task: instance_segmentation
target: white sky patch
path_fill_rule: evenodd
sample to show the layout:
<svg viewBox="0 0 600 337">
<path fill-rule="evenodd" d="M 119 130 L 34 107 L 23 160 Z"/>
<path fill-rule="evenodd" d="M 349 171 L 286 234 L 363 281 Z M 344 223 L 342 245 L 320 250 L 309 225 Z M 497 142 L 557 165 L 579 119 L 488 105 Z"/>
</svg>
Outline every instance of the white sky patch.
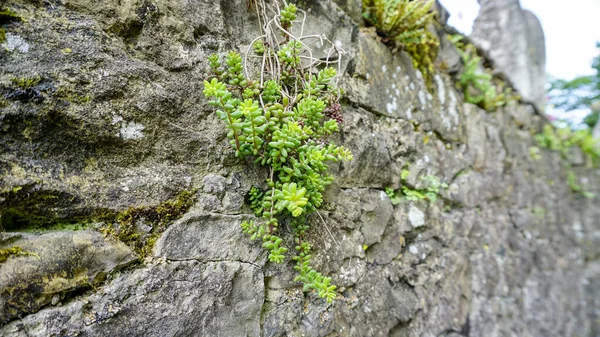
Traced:
<svg viewBox="0 0 600 337">
<path fill-rule="evenodd" d="M 571 79 L 577 76 L 592 74 L 591 64 L 592 58 L 598 54 L 595 45 L 596 41 L 600 41 L 600 24 L 598 24 L 598 13 L 600 13 L 600 0 L 572 0 L 567 5 L 561 1 L 533 0 L 521 0 L 521 6 L 533 12 L 539 19 L 543 27 L 546 39 L 547 73 L 558 78 Z M 466 34 L 470 34 L 473 22 L 479 11 L 477 0 L 441 0 L 442 5 L 451 13 L 449 24 Z"/>
</svg>

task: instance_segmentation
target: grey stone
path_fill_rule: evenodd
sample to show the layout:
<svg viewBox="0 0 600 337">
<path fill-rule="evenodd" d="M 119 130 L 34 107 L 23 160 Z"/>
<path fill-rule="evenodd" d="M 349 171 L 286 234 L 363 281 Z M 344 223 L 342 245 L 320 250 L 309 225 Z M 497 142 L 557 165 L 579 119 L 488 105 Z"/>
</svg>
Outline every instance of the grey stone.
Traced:
<svg viewBox="0 0 600 337">
<path fill-rule="evenodd" d="M 217 197 L 217 196 L 210 194 L 200 194 L 198 200 L 198 202 L 197 207 L 207 212 L 211 212 L 218 211 L 221 207 L 221 203 Z"/>
<path fill-rule="evenodd" d="M 6 33 L 6 41 L 1 46 L 10 52 L 14 52 L 16 50 L 22 53 L 26 53 L 29 52 L 29 47 L 30 49 L 29 43 L 27 43 L 24 39 L 17 35 L 14 35 L 10 33 Z"/>
<path fill-rule="evenodd" d="M 545 149 L 539 162 L 531 159 L 528 152 L 542 123 L 528 104 L 511 103 L 492 115 L 463 102 L 451 76 L 438 72 L 429 91 L 405 51 L 393 51 L 362 27 L 360 0 L 310 1 L 299 4 L 306 12 L 305 33 L 324 34 L 347 50 L 340 68 L 340 83 L 344 90 L 342 132 L 330 141 L 350 148 L 355 161 L 330 164 L 335 181 L 325 192 L 325 204 L 307 219 L 311 227 L 305 237 L 312 245 L 311 266 L 331 278 L 339 293 L 335 303 L 328 304 L 313 291 L 303 292 L 291 260 L 294 250 L 286 221 L 279 230 L 288 251 L 284 265 L 267 264 L 267 252 L 241 232 L 240 222 L 254 217 L 241 200 L 252 186 L 263 186 L 269 171 L 236 158 L 226 137 L 227 130 L 201 93 L 209 54 L 245 49 L 259 32 L 257 19 L 245 0 L 139 1 L 107 1 L 72 0 L 43 6 L 30 2 L 6 3 L 27 21 L 3 26 L 30 46 L 26 53 L 0 48 L 0 90 L 2 97 L 0 152 L 0 210 L 9 206 L 52 221 L 90 217 L 95 212 L 158 205 L 185 190 L 200 189 L 196 204 L 158 238 L 153 254 L 132 268 L 109 272 L 114 261 L 106 257 L 92 259 L 100 285 L 87 290 L 79 288 L 46 295 L 35 310 L 24 310 L 0 327 L 2 336 L 405 336 L 597 336 L 598 265 L 600 246 L 598 199 L 585 199 L 571 192 L 565 181 L 566 162 L 561 155 Z M 507 4 L 507 33 L 515 47 L 509 50 L 518 59 L 512 63 L 540 61 L 539 34 L 515 2 L 483 0 L 486 16 L 493 6 Z M 434 174 L 450 185 L 435 203 L 403 201 L 394 207 L 384 192 L 385 188 L 401 189 L 400 173 L 408 165 L 408 184 L 420 188 L 422 175 Z M 600 171 L 583 165 L 571 167 L 588 190 L 600 195 Z M 460 57 L 441 32 L 440 58 L 452 73 L 460 71 Z M 52 265 L 33 256 L 17 256 L 0 265 L 0 275 L 13 265 L 17 276 L 23 260 L 49 269 Z M 527 65 L 513 82 L 533 85 L 542 63 Z M 40 82 L 25 93 L 12 84 L 11 78 L 40 75 Z M 34 234 L 0 233 L 2 247 L 28 239 Z M 1 215 L 6 230 L 31 229 L 29 224 Z M 502 41 L 495 16 L 489 23 L 490 38 Z M 327 46 L 310 41 L 316 56 L 324 56 Z M 109 247 L 122 246 L 93 233 Z M 511 73 L 497 59 L 495 71 Z M 41 293 L 33 288 L 28 296 Z"/>
<path fill-rule="evenodd" d="M 241 216 L 231 216 L 216 214 L 208 214 L 191 212 L 171 226 L 167 230 L 156 244 L 155 255 L 169 260 L 228 261 L 241 261 L 247 263 L 256 263 L 262 250 L 250 241 L 242 232 L 240 224 L 246 218 Z"/>
<path fill-rule="evenodd" d="M 79 336 L 212 336 L 260 336 L 260 313 L 264 297 L 263 278 L 259 268 L 250 264 L 238 262 L 216 262 L 180 261 L 154 265 L 125 274 L 115 279 L 97 293 L 82 300 L 77 300 L 60 307 L 44 309 L 35 315 L 28 316 L 21 320 L 10 323 L 1 328 L 2 335 L 19 337 L 24 336 Z"/>
<path fill-rule="evenodd" d="M 226 192 L 223 198 L 223 207 L 226 212 L 233 213 L 239 213 L 240 209 L 241 209 L 243 204 L 244 204 L 244 196 L 238 193 L 234 192 L 228 192 L 230 191 Z"/>
<path fill-rule="evenodd" d="M 411 64 L 410 57 L 405 53 L 392 53 L 389 48 L 371 37 L 363 33 L 359 33 L 357 44 L 357 56 L 353 61 L 349 71 L 350 77 L 344 79 L 342 85 L 346 91 L 349 98 L 357 102 L 363 107 L 379 115 L 407 119 L 423 120 L 422 114 L 412 113 L 419 109 L 423 109 L 423 103 L 427 104 L 426 100 L 422 103 L 418 98 L 419 92 L 426 90 L 423 80 L 418 78 Z"/>
<path fill-rule="evenodd" d="M 462 62 L 462 58 L 460 54 L 453 44 L 446 35 L 440 35 L 440 45 L 439 58 L 447 68 L 448 74 L 458 74 L 463 67 Z"/>
<path fill-rule="evenodd" d="M 450 16 L 450 14 L 447 9 L 443 6 L 439 0 L 436 0 L 434 4 L 434 9 L 437 15 L 437 21 L 443 25 L 446 25 L 448 20 Z"/>
<path fill-rule="evenodd" d="M 220 193 L 224 191 L 225 189 L 226 179 L 223 177 L 219 175 L 213 174 L 207 174 L 203 179 L 203 191 L 209 193 Z"/>
<path fill-rule="evenodd" d="M 340 8 L 344 10 L 344 11 L 355 23 L 359 24 L 363 21 L 362 10 L 363 12 L 362 2 L 361 0 L 333 0 Z"/>
<path fill-rule="evenodd" d="M 360 220 L 362 224 L 360 230 L 364 238 L 364 244 L 368 245 L 379 242 L 392 216 L 393 209 L 390 201 L 383 191 L 366 191 L 361 194 L 361 202 L 362 214 Z"/>
<path fill-rule="evenodd" d="M 413 228 L 418 228 L 424 225 L 425 225 L 425 217 L 424 213 L 412 204 L 409 207 L 408 218 Z"/>
<path fill-rule="evenodd" d="M 497 71 L 505 73 L 524 99 L 529 101 L 536 105 L 539 110 L 543 111 L 545 107 L 545 85 L 546 81 L 545 64 L 545 45 L 544 34 L 540 23 L 536 16 L 529 11 L 522 9 L 518 0 L 479 0 L 480 6 L 479 14 L 475 21 L 471 37 L 474 43 L 487 52 L 494 62 Z"/>
</svg>

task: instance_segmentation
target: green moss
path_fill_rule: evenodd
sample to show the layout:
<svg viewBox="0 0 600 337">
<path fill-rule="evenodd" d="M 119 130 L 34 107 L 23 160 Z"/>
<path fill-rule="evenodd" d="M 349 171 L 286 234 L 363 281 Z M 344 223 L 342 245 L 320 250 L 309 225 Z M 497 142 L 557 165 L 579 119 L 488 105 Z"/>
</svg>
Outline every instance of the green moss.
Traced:
<svg viewBox="0 0 600 337">
<path fill-rule="evenodd" d="M 536 206 L 532 208 L 532 214 L 539 218 L 543 218 L 544 217 L 546 213 L 546 209 L 542 207 L 538 206 Z"/>
<path fill-rule="evenodd" d="M 53 93 L 53 97 L 64 100 L 70 103 L 79 104 L 85 104 L 91 101 L 90 95 L 77 93 L 74 89 L 67 86 L 61 86 Z"/>
<path fill-rule="evenodd" d="M 127 244 L 141 257 L 147 256 L 152 250 L 156 241 L 172 222 L 179 218 L 190 208 L 193 203 L 196 192 L 196 190 L 188 191 L 187 190 L 180 193 L 175 199 L 167 201 L 157 206 L 133 208 L 117 213 L 105 211 L 97 217 L 108 224 L 101 230 L 106 234 L 114 237 Z M 149 233 L 140 233 L 136 226 L 141 223 L 150 227 Z"/>
<path fill-rule="evenodd" d="M 16 256 L 20 255 L 22 251 L 22 247 L 12 247 L 4 249 L 0 249 L 0 263 L 5 262 L 8 258 L 12 256 Z"/>
<path fill-rule="evenodd" d="M 429 30 L 429 26 L 434 23 L 436 14 L 432 9 L 434 0 L 423 1 L 401 0 L 363 0 L 363 15 L 368 23 L 376 27 L 378 33 L 383 37 L 383 41 L 395 43 L 408 53 L 411 57 L 414 68 L 420 70 L 427 85 L 431 90 L 434 71 L 434 64 L 439 51 L 439 41 L 436 35 Z"/>
<path fill-rule="evenodd" d="M 432 175 L 421 176 L 419 179 L 426 183 L 426 188 L 418 189 L 412 188 L 407 184 L 406 180 L 410 174 L 409 170 L 406 168 L 402 170 L 401 175 L 402 189 L 397 191 L 391 188 L 386 188 L 385 192 L 390 199 L 392 204 L 395 205 L 399 204 L 404 199 L 412 201 L 426 200 L 430 202 L 435 203 L 437 200 L 441 189 L 449 188 L 447 184 L 441 181 L 439 177 Z"/>
<path fill-rule="evenodd" d="M 22 248 L 17 246 L 12 246 L 14 247 L 0 249 L 0 263 L 7 261 L 7 259 L 11 257 L 22 256 L 37 256 L 37 254 L 33 253 L 32 252 L 23 250 Z"/>
<path fill-rule="evenodd" d="M 17 14 L 9 9 L 0 9 L 0 24 L 6 24 L 12 22 L 19 22 L 24 20 Z"/>
<path fill-rule="evenodd" d="M 572 192 L 576 193 L 580 193 L 582 195 L 587 198 L 593 198 L 595 197 L 594 193 L 587 191 L 579 184 L 579 180 L 574 171 L 570 170 L 568 170 L 566 180 L 568 185 L 572 191 Z"/>
<path fill-rule="evenodd" d="M 182 216 L 193 204 L 196 190 L 181 192 L 177 197 L 156 206 L 129 208 L 121 212 L 104 209 L 91 212 L 87 215 L 70 216 L 66 218 L 47 210 L 61 203 L 66 196 L 57 195 L 46 192 L 31 192 L 31 188 L 21 186 L 0 194 L 0 200 L 6 200 L 0 204 L 0 230 L 26 232 L 60 231 L 71 230 L 98 229 L 97 223 L 102 222 L 106 224 L 98 230 L 121 241 L 128 245 L 142 258 L 150 254 L 156 241 L 171 223 Z M 138 228 L 141 223 L 149 227 L 149 231 L 141 232 Z M 9 252 L 0 252 L 0 262 L 2 262 L 2 254 L 10 256 Z"/>
<path fill-rule="evenodd" d="M 65 218 L 64 214 L 60 214 L 56 209 L 63 209 L 67 204 L 71 204 L 73 200 L 73 196 L 61 192 L 41 191 L 37 191 L 36 186 L 19 186 L 7 191 L 0 192 L 0 230 L 13 231 L 31 231 L 52 230 L 75 226 L 82 227 L 77 224 L 83 220 L 83 216 L 71 217 Z"/>
<path fill-rule="evenodd" d="M 35 86 L 41 81 L 41 77 L 36 75 L 37 76 L 27 77 L 17 77 L 10 79 L 14 86 L 15 86 L 22 89 L 26 89 L 31 88 Z"/>
<path fill-rule="evenodd" d="M 0 220 L 1 225 L 0 230 L 26 232 L 54 231 L 63 230 L 80 230 L 89 228 L 89 222 L 83 217 L 76 217 L 65 219 L 55 216 L 44 215 L 32 213 L 22 209 L 16 208 L 8 208 L 2 210 L 0 213 Z"/>
<path fill-rule="evenodd" d="M 489 112 L 493 112 L 511 102 L 519 101 L 522 98 L 508 86 L 503 80 L 492 74 L 490 70 L 483 67 L 484 63 L 481 54 L 474 45 L 463 41 L 465 37 L 457 34 L 458 35 L 448 35 L 448 40 L 455 45 L 457 51 L 461 56 L 464 67 L 459 79 L 460 88 L 462 89 L 466 101 L 476 105 Z"/>
<path fill-rule="evenodd" d="M 0 8 L 0 25 L 9 24 L 7 23 L 15 22 L 19 22 L 24 20 L 17 14 L 13 12 L 8 9 L 4 9 Z M 0 43 L 4 43 L 6 40 L 6 32 L 5 28 L 1 27 L 0 28 Z"/>
<path fill-rule="evenodd" d="M 570 127 L 555 127 L 550 124 L 545 124 L 542 132 L 534 137 L 540 147 L 547 148 L 560 153 L 564 159 L 568 160 L 573 147 L 578 146 L 586 157 L 587 165 L 590 167 L 596 167 L 600 166 L 600 150 L 598 150 L 598 144 L 600 140 L 594 137 L 589 129 L 572 130 Z"/>
</svg>

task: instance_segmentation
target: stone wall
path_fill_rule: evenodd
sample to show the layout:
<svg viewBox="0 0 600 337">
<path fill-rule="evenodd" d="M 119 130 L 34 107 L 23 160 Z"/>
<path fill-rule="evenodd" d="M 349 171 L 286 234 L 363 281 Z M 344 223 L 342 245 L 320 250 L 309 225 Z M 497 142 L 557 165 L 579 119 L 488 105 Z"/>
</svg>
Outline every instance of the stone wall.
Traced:
<svg viewBox="0 0 600 337">
<path fill-rule="evenodd" d="M 524 99 L 532 103 L 541 111 L 545 110 L 546 97 L 545 41 L 543 29 L 539 20 L 532 12 L 522 9 L 519 0 L 478 0 L 481 6 L 480 11 L 475 21 L 471 38 L 476 45 L 488 54 L 494 62 L 496 71 L 505 74 Z"/>
<path fill-rule="evenodd" d="M 343 131 L 337 142 L 351 148 L 355 161 L 332 166 L 337 181 L 327 190 L 326 203 L 312 227 L 315 268 L 332 277 L 341 294 L 331 305 L 296 284 L 291 264 L 269 265 L 265 251 L 242 234 L 238 224 L 252 214 L 243 201 L 249 187 L 264 180 L 267 172 L 237 161 L 225 137 L 226 131 L 201 94 L 208 54 L 246 48 L 258 31 L 257 20 L 242 0 L 137 1 L 131 0 L 73 0 L 58 2 L 9 1 L 7 6 L 25 20 L 5 25 L 8 37 L 0 49 L 1 130 L 0 154 L 2 225 L 7 231 L 0 238 L 0 249 L 21 244 L 31 255 L 12 256 L 0 266 L 0 334 L 4 336 L 568 336 L 598 336 L 600 273 L 600 211 L 595 200 L 572 193 L 566 183 L 566 164 L 557 152 L 543 151 L 541 160 L 531 159 L 529 149 L 543 122 L 531 106 L 514 102 L 492 114 L 464 102 L 451 75 L 438 73 L 430 93 L 405 52 L 394 53 L 360 28 L 360 1 L 300 1 L 300 6 L 308 10 L 306 30 L 325 34 L 349 51 L 344 60 L 342 85 L 346 92 Z M 110 236 L 102 237 L 95 230 L 103 224 L 84 222 L 100 210 L 122 211 L 130 207 L 156 206 L 176 197 L 182 191 L 196 191 L 194 205 L 159 237 L 151 254 L 135 262 L 130 249 Z M 409 183 L 420 186 L 419 175 L 435 174 L 450 185 L 436 203 L 406 201 L 393 206 L 383 189 L 400 187 L 400 170 L 410 163 Z M 600 194 L 600 171 L 586 167 L 575 155 L 572 164 L 587 190 Z M 451 70 L 461 66 L 441 27 L 442 57 Z M 25 88 L 15 85 L 14 78 L 38 79 Z M 135 229 L 143 233 L 148 224 L 138 220 Z"/>
</svg>

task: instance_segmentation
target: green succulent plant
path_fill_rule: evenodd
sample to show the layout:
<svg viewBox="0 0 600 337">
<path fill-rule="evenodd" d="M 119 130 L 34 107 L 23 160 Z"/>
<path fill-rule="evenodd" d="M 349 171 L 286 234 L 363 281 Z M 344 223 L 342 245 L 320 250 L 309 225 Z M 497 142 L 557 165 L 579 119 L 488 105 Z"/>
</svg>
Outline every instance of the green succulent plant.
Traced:
<svg viewBox="0 0 600 337">
<path fill-rule="evenodd" d="M 330 136 L 340 130 L 339 100 L 340 92 L 335 85 L 336 70 L 332 68 L 317 69 L 305 66 L 301 60 L 307 48 L 298 40 L 286 33 L 296 18 L 297 7 L 288 4 L 275 18 L 288 41 L 279 45 L 268 43 L 266 34 L 251 46 L 258 55 L 262 55 L 266 63 L 280 65 L 278 73 L 261 69 L 261 80 L 252 80 L 245 75 L 243 59 L 238 52 L 229 52 L 222 61 L 216 54 L 208 58 L 211 76 L 204 84 L 204 93 L 227 129 L 227 136 L 236 156 L 268 168 L 269 176 L 266 180 L 266 190 L 255 186 L 249 191 L 247 200 L 257 219 L 241 223 L 242 230 L 253 240 L 262 240 L 262 245 L 269 253 L 268 260 L 274 263 L 283 263 L 288 249 L 279 233 L 280 224 L 288 223 L 293 234 L 296 254 L 293 258 L 298 275 L 295 280 L 304 283 L 304 291 L 314 290 L 318 295 L 330 302 L 336 298 L 336 286 L 331 284 L 331 279 L 313 269 L 310 262 L 311 245 L 304 238 L 309 226 L 308 217 L 323 204 L 323 191 L 333 182 L 333 178 L 328 172 L 328 163 L 352 160 L 352 154 L 345 147 L 335 145 Z"/>
</svg>

